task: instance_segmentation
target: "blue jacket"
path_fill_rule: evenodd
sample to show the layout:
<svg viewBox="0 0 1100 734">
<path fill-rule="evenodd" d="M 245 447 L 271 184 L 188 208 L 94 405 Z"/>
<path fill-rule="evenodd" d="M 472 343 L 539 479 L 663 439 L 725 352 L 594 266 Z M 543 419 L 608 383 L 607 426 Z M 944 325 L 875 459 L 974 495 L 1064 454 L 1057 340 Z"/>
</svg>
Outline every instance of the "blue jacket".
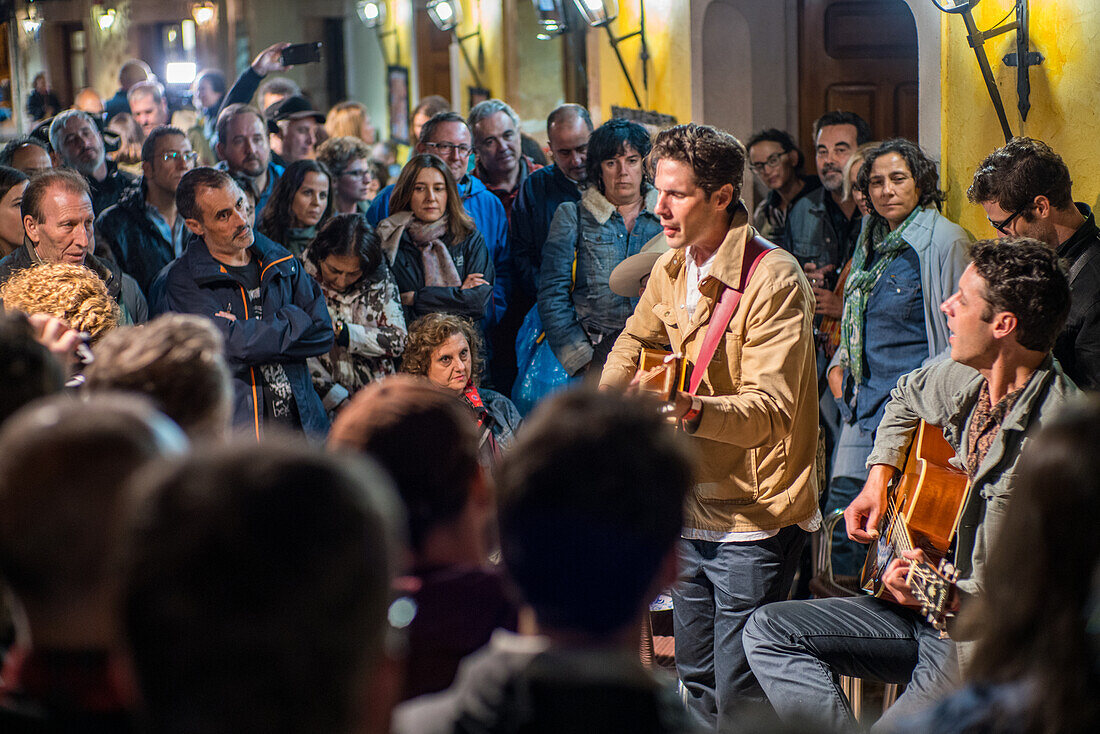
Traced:
<svg viewBox="0 0 1100 734">
<path fill-rule="evenodd" d="M 581 192 L 577 184 L 571 180 L 554 164 L 534 172 L 524 181 L 513 207 L 510 234 L 514 278 L 517 287 L 533 299 L 537 294 L 542 252 L 554 214 L 560 204 L 566 202 L 578 202 L 581 198 Z"/>
<path fill-rule="evenodd" d="M 639 252 L 648 241 L 663 232 L 658 219 L 652 212 L 656 202 L 656 190 L 651 188 L 631 231 L 627 233 L 622 215 L 593 185 L 587 189 L 579 203 L 563 203 L 555 213 L 545 245 L 543 265 L 538 297 L 538 310 L 552 351 L 569 374 L 574 375 L 594 359 L 594 347 L 606 339 L 615 339 L 638 304 L 638 299 L 628 299 L 612 292 L 609 285 L 610 272 L 626 258 Z M 575 286 L 572 277 L 574 257 L 576 261 Z"/>
<path fill-rule="evenodd" d="M 512 261 L 508 239 L 508 224 L 505 211 L 498 198 L 489 191 L 482 181 L 472 176 L 467 176 L 465 183 L 458 186 L 465 210 L 472 218 L 487 247 L 494 266 L 495 276 L 492 299 L 486 306 L 482 322 L 484 330 L 499 322 L 505 312 L 512 281 Z M 367 210 L 366 216 L 369 223 L 375 227 L 390 215 L 389 206 L 394 185 L 389 185 L 380 191 Z"/>
<path fill-rule="evenodd" d="M 225 337 L 225 355 L 234 381 L 234 424 L 254 429 L 259 438 L 263 416 L 263 407 L 258 388 L 262 379 L 259 365 L 281 362 L 290 381 L 303 429 L 309 434 L 322 435 L 328 431 L 329 422 L 320 398 L 313 387 L 305 359 L 328 353 L 334 341 L 333 327 L 321 289 L 288 251 L 263 235 L 256 233 L 250 252 L 260 262 L 261 274 L 262 318 L 251 318 L 242 285 L 211 255 L 202 238 L 193 238 L 182 256 L 163 269 L 151 287 L 152 311 L 157 314 L 168 312 L 192 313 L 210 318 Z M 236 316 L 236 322 L 213 316 L 217 311 L 228 311 Z"/>
</svg>

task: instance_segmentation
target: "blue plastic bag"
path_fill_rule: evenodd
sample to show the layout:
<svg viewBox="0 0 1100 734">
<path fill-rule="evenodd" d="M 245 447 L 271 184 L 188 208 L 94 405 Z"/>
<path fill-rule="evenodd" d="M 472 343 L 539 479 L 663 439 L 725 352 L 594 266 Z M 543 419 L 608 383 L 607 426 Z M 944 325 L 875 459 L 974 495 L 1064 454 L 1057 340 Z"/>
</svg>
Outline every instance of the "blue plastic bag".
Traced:
<svg viewBox="0 0 1100 734">
<path fill-rule="evenodd" d="M 537 403 L 546 396 L 581 380 L 581 377 L 570 377 L 555 356 L 546 338 L 536 304 L 527 314 L 517 334 L 516 347 L 518 374 L 512 390 L 512 402 L 525 417 Z"/>
</svg>

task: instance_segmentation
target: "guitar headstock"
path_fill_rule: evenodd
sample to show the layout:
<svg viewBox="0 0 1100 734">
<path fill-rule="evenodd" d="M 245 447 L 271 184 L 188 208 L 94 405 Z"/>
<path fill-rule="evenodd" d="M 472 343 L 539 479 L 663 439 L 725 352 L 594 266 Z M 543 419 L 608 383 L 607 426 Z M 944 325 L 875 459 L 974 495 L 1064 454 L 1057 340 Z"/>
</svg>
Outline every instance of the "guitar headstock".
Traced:
<svg viewBox="0 0 1100 734">
<path fill-rule="evenodd" d="M 945 633 L 947 625 L 948 608 L 954 586 L 958 578 L 957 569 L 950 563 L 942 559 L 937 568 L 925 563 L 912 563 L 907 579 L 913 594 L 920 603 L 920 611 L 937 630 Z"/>
</svg>

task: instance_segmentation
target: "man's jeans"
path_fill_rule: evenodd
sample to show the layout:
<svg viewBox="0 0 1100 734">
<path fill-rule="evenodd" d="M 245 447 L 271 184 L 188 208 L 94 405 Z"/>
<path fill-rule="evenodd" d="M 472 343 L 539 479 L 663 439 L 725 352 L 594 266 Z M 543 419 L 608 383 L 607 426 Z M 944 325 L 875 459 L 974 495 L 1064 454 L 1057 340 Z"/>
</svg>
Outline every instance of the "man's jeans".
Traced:
<svg viewBox="0 0 1100 734">
<path fill-rule="evenodd" d="M 744 646 L 753 671 L 781 719 L 810 717 L 841 731 L 858 727 L 838 685 L 837 675 L 876 679 L 888 683 L 908 684 L 904 693 L 876 724 L 876 729 L 888 731 L 892 722 L 937 701 L 953 688 L 958 678 L 958 665 L 954 642 L 943 638 L 916 612 L 874 597 L 864 596 L 782 602 L 763 607 L 753 614 L 744 631 Z"/>
<path fill-rule="evenodd" d="M 677 670 L 685 690 L 685 703 L 694 720 L 709 730 L 725 730 L 734 725 L 736 713 L 745 705 L 766 703 L 766 698 L 749 667 L 742 643 L 742 630 L 751 613 L 763 604 L 787 598 L 801 551 L 809 534 L 792 524 L 766 540 L 741 543 L 722 543 L 685 539 L 680 541 L 680 577 L 673 590 L 676 657 Z"/>
</svg>

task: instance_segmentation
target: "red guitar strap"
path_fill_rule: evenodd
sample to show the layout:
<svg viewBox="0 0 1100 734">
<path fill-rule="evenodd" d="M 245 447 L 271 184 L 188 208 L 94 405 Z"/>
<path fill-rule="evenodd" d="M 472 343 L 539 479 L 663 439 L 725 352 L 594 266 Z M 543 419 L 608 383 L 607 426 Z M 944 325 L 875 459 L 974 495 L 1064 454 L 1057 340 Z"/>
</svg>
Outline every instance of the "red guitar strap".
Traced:
<svg viewBox="0 0 1100 734">
<path fill-rule="evenodd" d="M 721 338 L 725 332 L 739 303 L 740 299 L 762 257 L 778 247 L 756 235 L 747 241 L 744 251 L 740 283 L 738 287 L 728 286 L 723 291 L 707 325 L 707 330 L 696 362 L 693 367 L 689 383 L 689 394 L 695 394 L 699 386 Z"/>
</svg>

